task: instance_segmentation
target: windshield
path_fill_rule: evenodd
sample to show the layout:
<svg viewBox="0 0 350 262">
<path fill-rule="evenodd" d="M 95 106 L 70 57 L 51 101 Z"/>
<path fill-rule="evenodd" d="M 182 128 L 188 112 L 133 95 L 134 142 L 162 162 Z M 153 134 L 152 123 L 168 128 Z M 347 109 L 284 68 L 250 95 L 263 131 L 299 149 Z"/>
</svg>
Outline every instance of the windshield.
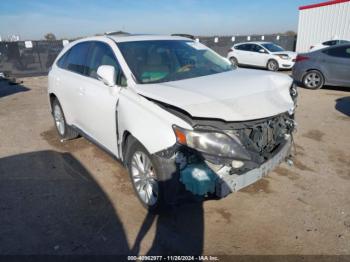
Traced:
<svg viewBox="0 0 350 262">
<path fill-rule="evenodd" d="M 122 42 L 117 44 L 130 69 L 139 82 L 144 84 L 149 83 L 158 83 L 185 79 L 203 76 L 233 70 L 232 64 L 205 46 L 198 42 L 183 40 L 152 40 L 148 41 L 142 41 Z"/>
<path fill-rule="evenodd" d="M 283 48 L 275 44 L 271 43 L 263 43 L 265 44 L 260 44 L 264 47 L 271 52 L 277 52 L 286 51 Z"/>
</svg>

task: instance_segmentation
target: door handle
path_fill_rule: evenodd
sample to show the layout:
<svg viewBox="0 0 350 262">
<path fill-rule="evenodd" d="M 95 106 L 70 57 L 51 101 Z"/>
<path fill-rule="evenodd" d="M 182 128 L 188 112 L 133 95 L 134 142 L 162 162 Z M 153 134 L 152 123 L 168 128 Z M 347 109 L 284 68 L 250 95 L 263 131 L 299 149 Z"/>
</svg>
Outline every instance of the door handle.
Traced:
<svg viewBox="0 0 350 262">
<path fill-rule="evenodd" d="M 59 77 L 55 77 L 54 79 L 54 83 L 56 87 L 60 85 L 60 78 Z"/>
<path fill-rule="evenodd" d="M 79 87 L 79 94 L 81 95 L 85 95 L 85 88 L 81 87 Z"/>
</svg>

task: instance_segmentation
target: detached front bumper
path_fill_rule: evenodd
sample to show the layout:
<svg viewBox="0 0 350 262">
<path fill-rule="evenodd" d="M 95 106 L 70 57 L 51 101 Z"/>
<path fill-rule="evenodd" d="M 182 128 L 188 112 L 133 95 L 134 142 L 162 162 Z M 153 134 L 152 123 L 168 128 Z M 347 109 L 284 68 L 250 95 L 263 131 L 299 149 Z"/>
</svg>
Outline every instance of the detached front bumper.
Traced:
<svg viewBox="0 0 350 262">
<path fill-rule="evenodd" d="M 292 134 L 295 124 L 293 117 L 285 114 L 281 114 L 270 118 L 242 123 L 230 123 L 220 127 L 227 135 L 237 137 L 250 155 L 250 160 L 226 158 L 203 153 L 182 145 L 176 144 L 172 147 L 154 155 L 159 161 L 162 170 L 158 170 L 163 174 L 167 174 L 163 181 L 172 181 L 175 183 L 170 188 L 175 189 L 174 185 L 178 183 L 179 189 L 183 188 L 185 192 L 190 192 L 196 196 L 205 197 L 215 195 L 222 198 L 233 192 L 237 191 L 254 183 L 265 176 L 283 161 L 287 158 L 291 156 Z M 171 195 L 170 190 L 166 190 Z"/>
<path fill-rule="evenodd" d="M 230 168 L 225 166 L 215 173 L 218 175 L 218 179 L 216 182 L 216 188 L 215 192 L 218 197 L 224 197 L 231 193 L 239 190 L 252 184 L 261 179 L 282 162 L 288 157 L 290 156 L 291 147 L 292 143 L 290 138 L 285 143 L 278 148 L 275 155 L 270 159 L 264 163 L 259 167 L 239 175 L 235 174 L 230 174 Z"/>
</svg>

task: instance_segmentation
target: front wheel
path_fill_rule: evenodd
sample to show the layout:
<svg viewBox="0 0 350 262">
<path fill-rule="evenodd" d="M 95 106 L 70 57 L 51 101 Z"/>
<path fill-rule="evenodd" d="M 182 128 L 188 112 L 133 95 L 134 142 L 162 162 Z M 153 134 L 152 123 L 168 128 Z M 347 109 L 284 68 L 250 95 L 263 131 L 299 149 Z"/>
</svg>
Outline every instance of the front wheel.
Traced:
<svg viewBox="0 0 350 262">
<path fill-rule="evenodd" d="M 236 67 L 238 66 L 238 60 L 234 57 L 232 57 L 229 59 L 232 65 Z"/>
<path fill-rule="evenodd" d="M 135 192 L 142 205 L 147 209 L 151 211 L 157 210 L 162 206 L 164 206 L 164 203 L 162 195 L 162 189 L 159 182 L 159 169 L 157 166 L 156 162 L 144 147 L 134 138 L 130 138 L 127 143 L 126 164 L 131 181 Z"/>
<path fill-rule="evenodd" d="M 273 60 L 269 60 L 267 64 L 267 69 L 270 71 L 278 71 L 279 67 L 278 63 L 277 61 L 272 59 Z"/>
<path fill-rule="evenodd" d="M 316 70 L 312 70 L 308 72 L 307 72 L 303 78 L 303 84 L 306 88 L 315 90 L 316 89 L 321 89 L 324 84 L 324 78 L 322 74 L 318 71 Z"/>
</svg>

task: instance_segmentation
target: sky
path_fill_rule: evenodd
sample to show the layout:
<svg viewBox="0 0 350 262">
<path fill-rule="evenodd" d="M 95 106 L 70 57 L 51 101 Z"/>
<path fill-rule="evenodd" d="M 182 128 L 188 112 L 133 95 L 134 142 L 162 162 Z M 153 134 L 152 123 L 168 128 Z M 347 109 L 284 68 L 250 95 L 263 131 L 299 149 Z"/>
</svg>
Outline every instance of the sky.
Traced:
<svg viewBox="0 0 350 262">
<path fill-rule="evenodd" d="M 161 34 L 182 33 L 187 33 L 195 35 L 236 35 L 259 34 L 280 33 L 289 30 L 297 31 L 298 17 L 298 6 L 322 2 L 322 0 L 84 0 L 0 0 L 0 35 L 3 39 L 13 34 L 19 34 L 22 40 L 31 40 L 42 39 L 46 33 L 51 32 L 55 34 L 57 38 L 65 39 L 93 35 L 104 32 L 121 30 L 133 33 Z"/>
</svg>

